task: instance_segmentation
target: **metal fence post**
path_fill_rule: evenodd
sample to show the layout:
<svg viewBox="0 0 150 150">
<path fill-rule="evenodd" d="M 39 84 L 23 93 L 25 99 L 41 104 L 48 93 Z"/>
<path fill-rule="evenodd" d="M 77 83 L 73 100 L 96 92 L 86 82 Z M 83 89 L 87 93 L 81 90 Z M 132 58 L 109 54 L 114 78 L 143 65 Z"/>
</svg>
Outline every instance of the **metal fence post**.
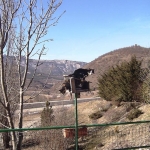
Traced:
<svg viewBox="0 0 150 150">
<path fill-rule="evenodd" d="M 77 93 L 78 94 L 76 90 L 75 81 L 76 80 L 72 77 L 70 78 L 71 92 L 75 94 L 74 104 L 75 106 L 75 144 L 76 150 L 78 150 L 78 114 L 77 101 L 77 95 L 78 97 Z"/>
<path fill-rule="evenodd" d="M 76 150 L 78 150 L 78 114 L 77 101 L 77 93 L 75 93 L 75 144 Z"/>
</svg>

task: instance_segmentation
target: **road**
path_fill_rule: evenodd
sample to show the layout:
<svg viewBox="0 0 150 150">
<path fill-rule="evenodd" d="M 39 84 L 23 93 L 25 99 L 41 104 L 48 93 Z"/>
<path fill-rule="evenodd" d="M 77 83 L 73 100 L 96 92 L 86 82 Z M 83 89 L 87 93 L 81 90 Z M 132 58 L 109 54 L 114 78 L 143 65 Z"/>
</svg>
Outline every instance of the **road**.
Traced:
<svg viewBox="0 0 150 150">
<path fill-rule="evenodd" d="M 24 109 L 28 109 L 39 108 L 44 108 L 45 106 L 45 102 L 36 102 L 32 103 L 24 103 Z M 50 105 L 53 106 L 62 106 L 67 105 L 74 104 L 74 100 L 61 100 L 57 101 L 50 101 Z M 79 98 L 77 100 L 78 103 L 86 102 L 94 100 L 98 100 L 101 98 L 99 97 L 96 97 L 92 98 L 81 98 L 83 99 Z"/>
</svg>

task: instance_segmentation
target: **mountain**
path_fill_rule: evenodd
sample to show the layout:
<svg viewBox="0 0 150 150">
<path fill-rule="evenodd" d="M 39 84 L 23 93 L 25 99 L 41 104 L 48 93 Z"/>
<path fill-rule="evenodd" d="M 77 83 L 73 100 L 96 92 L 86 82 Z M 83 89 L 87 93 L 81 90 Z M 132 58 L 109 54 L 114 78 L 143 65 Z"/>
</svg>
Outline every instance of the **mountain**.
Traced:
<svg viewBox="0 0 150 150">
<path fill-rule="evenodd" d="M 150 62 L 150 48 L 145 48 L 140 46 L 136 44 L 135 45 L 128 47 L 121 48 L 110 52 L 105 54 L 101 56 L 100 56 L 91 62 L 85 65 L 84 68 L 90 68 L 94 69 L 95 73 L 94 75 L 88 77 L 87 80 L 93 83 L 90 84 L 91 88 L 92 89 L 97 87 L 97 78 L 102 74 L 108 70 L 109 68 L 118 64 L 120 64 L 124 61 L 130 61 L 130 58 L 134 55 L 136 56 L 138 60 L 143 60 L 142 67 L 147 67 Z"/>
<path fill-rule="evenodd" d="M 44 85 L 47 79 L 46 89 L 47 87 L 48 89 L 58 81 L 63 80 L 63 75 L 67 75 L 73 73 L 75 69 L 81 68 L 88 63 L 84 62 L 75 61 L 67 60 L 40 60 L 39 66 L 38 67 L 37 72 L 30 89 L 35 87 L 36 88 L 44 86 Z M 30 79 L 32 78 L 33 73 L 35 69 L 35 65 L 37 64 L 38 60 L 34 59 L 30 59 L 29 62 L 29 67 L 28 74 L 27 78 Z M 23 67 L 25 63 L 25 59 L 23 59 L 21 64 Z M 48 77 L 49 75 L 49 79 Z"/>
<path fill-rule="evenodd" d="M 37 72 L 40 74 L 44 75 L 48 75 L 50 72 L 50 76 L 57 79 L 62 79 L 64 74 L 69 74 L 73 72 L 74 72 L 74 70 L 84 66 L 87 63 L 83 62 L 74 61 L 66 60 L 41 60 L 39 65 L 38 68 Z M 38 60 L 32 59 L 30 59 L 29 66 L 29 73 L 33 72 L 35 68 L 35 64 L 36 64 Z"/>
<path fill-rule="evenodd" d="M 78 69 L 79 68 L 89 68 L 94 69 L 95 73 L 92 75 L 86 78 L 86 80 L 91 82 L 90 86 L 91 90 L 97 88 L 97 78 L 102 74 L 107 71 L 110 67 L 120 64 L 124 61 L 130 61 L 131 57 L 135 55 L 139 60 L 143 60 L 142 67 L 147 67 L 150 63 L 150 48 L 148 48 L 142 47 L 136 44 L 135 45 L 114 50 L 99 57 L 89 63 L 75 61 L 65 60 L 43 60 L 40 62 L 41 64 L 38 69 L 37 74 L 33 82 L 32 87 L 34 89 L 40 87 L 38 86 L 43 86 L 46 80 L 50 70 L 51 70 L 51 73 L 46 86 L 45 89 L 51 89 L 54 93 L 55 91 L 59 92 L 58 90 L 61 84 L 62 84 L 63 76 L 74 72 L 74 70 Z M 30 59 L 29 67 L 28 78 L 31 78 L 31 74 L 33 73 L 37 60 L 32 59 L 31 61 Z"/>
</svg>

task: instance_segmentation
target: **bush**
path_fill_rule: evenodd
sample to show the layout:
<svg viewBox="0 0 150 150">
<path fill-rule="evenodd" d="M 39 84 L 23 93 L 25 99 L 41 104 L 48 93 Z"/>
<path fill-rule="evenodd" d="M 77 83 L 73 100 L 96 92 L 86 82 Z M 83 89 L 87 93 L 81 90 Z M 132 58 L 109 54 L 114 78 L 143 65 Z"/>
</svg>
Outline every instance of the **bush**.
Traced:
<svg viewBox="0 0 150 150">
<path fill-rule="evenodd" d="M 35 135 L 34 139 L 30 137 L 30 138 L 24 140 L 22 144 L 22 148 L 25 148 L 34 147 L 40 144 L 40 141 L 37 137 L 37 135 Z M 34 133 L 33 132 L 33 134 L 34 134 Z"/>
<path fill-rule="evenodd" d="M 99 111 L 103 112 L 107 112 L 112 105 L 111 102 L 110 104 L 106 104 L 99 107 Z"/>
<path fill-rule="evenodd" d="M 94 120 L 98 119 L 102 117 L 102 115 L 101 111 L 96 111 L 98 112 L 95 112 L 90 115 L 89 116 L 90 119 Z"/>
<path fill-rule="evenodd" d="M 139 117 L 142 113 L 143 114 L 144 113 L 140 110 L 136 108 L 132 110 L 131 110 L 127 116 L 128 119 L 131 120 L 132 120 Z"/>
</svg>

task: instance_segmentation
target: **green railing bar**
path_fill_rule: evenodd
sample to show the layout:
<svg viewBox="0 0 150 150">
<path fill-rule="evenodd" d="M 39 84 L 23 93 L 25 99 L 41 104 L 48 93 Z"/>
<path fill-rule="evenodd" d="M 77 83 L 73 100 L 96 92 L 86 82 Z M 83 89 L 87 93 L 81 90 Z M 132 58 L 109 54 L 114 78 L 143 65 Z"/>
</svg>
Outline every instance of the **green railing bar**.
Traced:
<svg viewBox="0 0 150 150">
<path fill-rule="evenodd" d="M 150 146 L 150 145 L 149 146 L 145 146 L 135 147 L 127 148 L 115 149 L 111 149 L 114 150 L 129 150 L 142 148 L 149 148 Z"/>
<path fill-rule="evenodd" d="M 45 127 L 31 128 L 24 128 L 18 129 L 20 128 L 10 129 L 1 129 L 0 132 L 4 132 L 19 131 L 24 131 L 31 130 L 29 131 L 34 130 L 43 130 L 56 129 L 60 129 L 71 128 L 75 128 L 75 125 L 71 125 L 73 126 L 51 126 Z M 97 124 L 83 125 L 78 125 L 78 127 L 96 127 L 107 126 L 122 125 L 137 124 L 146 123 L 150 123 L 150 119 L 149 121 L 143 121 L 129 122 L 114 123 L 111 123 L 107 124 L 109 123 L 103 124 Z"/>
<path fill-rule="evenodd" d="M 142 121 L 128 122 L 116 122 L 112 123 L 100 124 L 95 124 L 87 125 L 83 125 L 81 126 L 91 127 L 104 126 L 110 126 L 119 125 L 123 125 L 136 124 L 146 123 L 150 123 L 150 120 L 146 121 Z M 79 125 L 79 127 L 80 127 L 80 126 Z"/>
<path fill-rule="evenodd" d="M 71 128 L 75 128 L 74 124 L 73 126 L 51 126 L 45 127 L 31 128 L 24 128 L 18 129 L 20 128 L 10 129 L 1 129 L 0 132 L 5 132 L 18 131 L 26 131 L 39 130 L 45 130 L 56 129 L 60 129 Z"/>
</svg>

